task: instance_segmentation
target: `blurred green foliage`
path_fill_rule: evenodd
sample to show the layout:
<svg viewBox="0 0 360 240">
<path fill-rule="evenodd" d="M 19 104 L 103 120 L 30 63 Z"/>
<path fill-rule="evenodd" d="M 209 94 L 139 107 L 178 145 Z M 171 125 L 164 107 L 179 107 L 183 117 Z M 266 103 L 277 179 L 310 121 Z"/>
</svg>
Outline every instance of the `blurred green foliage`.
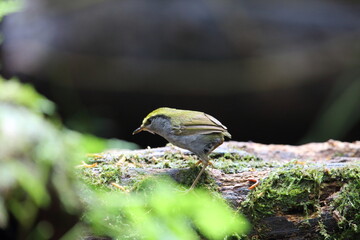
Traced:
<svg viewBox="0 0 360 240">
<path fill-rule="evenodd" d="M 37 228 L 39 211 L 52 207 L 53 201 L 60 201 L 62 210 L 70 216 L 80 211 L 80 203 L 74 183 L 75 180 L 71 174 L 75 161 L 81 157 L 82 151 L 78 149 L 75 141 L 67 135 L 65 130 L 54 124 L 36 111 L 37 107 L 31 101 L 39 102 L 40 96 L 35 94 L 33 98 L 28 98 L 28 103 L 22 105 L 21 101 L 17 102 L 17 97 L 11 99 L 10 94 L 6 94 L 6 101 L 0 101 L 0 194 L 0 208 L 7 211 L 0 211 L 0 228 L 13 227 L 8 225 L 10 219 L 17 219 L 19 232 L 16 238 L 22 238 L 30 234 L 42 231 Z M 13 89 L 13 82 L 9 82 L 9 86 L 5 83 L 1 83 L 1 92 L 6 92 L 7 86 Z M 26 92 L 30 89 L 26 87 L 20 91 Z"/>
<path fill-rule="evenodd" d="M 40 114 L 40 116 L 51 119 L 51 122 L 57 125 L 61 128 L 61 124 L 56 112 L 55 104 L 38 93 L 36 91 L 30 84 L 21 84 L 18 80 L 12 79 L 14 80 L 6 81 L 0 78 L 0 102 L 15 105 L 22 106 L 34 113 Z M 139 148 L 136 144 L 117 139 L 102 139 L 90 134 L 82 134 L 68 129 L 62 128 L 63 133 L 73 140 L 76 139 L 78 146 L 82 148 L 83 152 L 89 153 L 100 152 L 111 148 L 134 149 Z M 23 119 L 25 118 L 19 117 L 16 119 Z M 8 109 L 9 112 L 12 109 Z"/>
<path fill-rule="evenodd" d="M 82 134 L 75 132 L 73 132 L 74 136 L 76 134 L 79 139 L 80 143 L 79 144 L 83 147 L 84 147 L 87 153 L 96 153 L 101 152 L 107 149 L 137 149 L 138 145 L 137 144 L 113 138 L 114 139 L 106 139 L 100 138 L 90 134 Z"/>
<path fill-rule="evenodd" d="M 199 233 L 207 239 L 224 239 L 227 235 L 234 234 L 244 234 L 249 228 L 248 222 L 241 216 L 233 212 L 225 203 L 223 199 L 200 190 L 194 191 L 187 193 L 181 188 L 168 179 L 155 178 L 151 178 L 146 181 L 142 182 L 141 190 L 131 194 L 127 194 L 122 192 L 93 192 L 94 206 L 85 215 L 85 219 L 93 228 L 97 234 L 110 236 L 117 239 L 199 239 Z"/>
<path fill-rule="evenodd" d="M 18 0 L 0 0 L 0 21 L 2 17 L 8 14 L 19 10 L 21 7 L 22 2 Z"/>
<path fill-rule="evenodd" d="M 13 80 L 6 81 L 0 78 L 0 239 L 78 239 L 87 235 L 94 236 L 106 236 L 118 239 L 199 239 L 201 235 L 209 239 L 222 239 L 233 234 L 238 236 L 245 233 L 249 228 L 247 221 L 228 207 L 223 200 L 204 191 L 196 191 L 186 194 L 176 185 L 169 180 L 152 180 L 141 182 L 136 192 L 126 193 L 116 189 L 103 188 L 88 184 L 76 176 L 80 172 L 75 170 L 85 158 L 86 153 L 102 151 L 110 147 L 125 148 L 136 148 L 134 144 L 115 139 L 107 140 L 69 130 L 63 126 L 56 114 L 55 104 L 38 94 L 32 86 Z"/>
<path fill-rule="evenodd" d="M 35 89 L 31 85 L 27 84 L 20 84 L 18 80 L 5 81 L 2 79 L 0 79 L 0 101 L 4 103 L 10 103 L 20 105 L 30 109 L 33 112 L 47 114 L 52 116 L 55 112 L 55 107 L 54 103 L 50 101 L 41 95 L 37 93 Z"/>
</svg>

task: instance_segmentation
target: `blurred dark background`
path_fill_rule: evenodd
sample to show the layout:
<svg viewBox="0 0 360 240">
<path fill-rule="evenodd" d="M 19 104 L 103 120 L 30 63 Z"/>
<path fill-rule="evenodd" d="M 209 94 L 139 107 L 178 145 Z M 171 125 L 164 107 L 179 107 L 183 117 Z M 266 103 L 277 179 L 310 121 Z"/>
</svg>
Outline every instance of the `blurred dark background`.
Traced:
<svg viewBox="0 0 360 240">
<path fill-rule="evenodd" d="M 228 127 L 234 140 L 273 143 L 298 144 L 313 141 L 325 141 L 331 138 L 346 141 L 360 140 L 360 3 L 356 1 L 323 1 L 255 0 L 251 1 L 213 0 L 58 0 L 27 0 L 22 11 L 3 17 L 1 24 L 1 75 L 6 78 L 17 77 L 22 81 L 32 83 L 39 91 L 57 104 L 59 112 L 65 124 L 70 128 L 104 137 L 115 137 L 138 143 L 143 147 L 149 145 L 153 147 L 166 144 L 162 138 L 146 134 L 131 136 L 132 132 L 149 112 L 156 108 L 164 106 L 203 111 L 215 117 Z"/>
</svg>

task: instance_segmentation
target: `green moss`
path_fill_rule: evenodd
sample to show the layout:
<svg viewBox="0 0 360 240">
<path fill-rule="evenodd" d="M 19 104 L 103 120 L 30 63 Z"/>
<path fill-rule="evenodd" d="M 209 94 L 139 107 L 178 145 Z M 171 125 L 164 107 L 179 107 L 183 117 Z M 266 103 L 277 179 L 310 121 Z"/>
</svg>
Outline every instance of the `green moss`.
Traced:
<svg viewBox="0 0 360 240">
<path fill-rule="evenodd" d="M 177 169 L 174 178 L 178 180 L 181 185 L 190 186 L 202 167 L 195 165 L 200 159 L 195 155 L 172 150 L 157 154 L 152 151 L 147 152 L 129 152 L 118 154 L 103 153 L 99 154 L 90 154 L 88 161 L 90 164 L 97 163 L 97 168 L 86 168 L 81 170 L 82 178 L 88 183 L 98 187 L 102 184 L 107 184 L 112 181 L 117 183 L 121 183 L 121 172 L 127 172 L 132 169 L 139 169 L 134 175 L 141 175 L 141 169 Z M 247 155 L 235 153 L 212 153 L 210 156 L 213 166 L 207 167 L 218 169 L 225 173 L 236 173 L 249 170 L 253 168 L 270 167 L 271 163 L 265 162 L 253 155 Z M 202 186 L 212 190 L 217 190 L 217 185 L 207 170 L 199 180 L 198 186 Z M 128 181 L 124 184 L 132 188 L 133 184 L 142 179 L 142 177 L 132 176 L 133 181 Z"/>
<path fill-rule="evenodd" d="M 305 169 L 301 166 L 294 166 L 290 169 L 286 167 L 272 173 L 268 178 L 264 179 L 260 186 L 250 194 L 247 200 L 243 202 L 242 207 L 244 211 L 254 219 L 258 219 L 267 216 L 283 213 L 283 214 L 296 212 L 307 215 L 313 211 L 318 201 L 314 193 L 318 193 L 320 188 L 319 179 L 321 179 L 323 174 L 322 172 L 314 169 Z"/>
<path fill-rule="evenodd" d="M 143 178 L 135 183 L 134 184 L 132 190 L 135 192 L 151 192 L 155 189 L 158 184 L 166 184 L 167 180 L 168 182 L 169 180 L 167 177 L 163 176 L 144 176 Z"/>
<path fill-rule="evenodd" d="M 326 239 L 335 233 L 329 234 L 320 218 L 321 214 L 320 210 L 324 200 L 334 193 L 338 192 L 342 185 L 346 184 L 342 189 L 340 194 L 333 203 L 334 210 L 338 211 L 344 220 L 339 222 L 339 226 L 341 230 L 336 239 L 350 239 L 355 236 L 359 237 L 360 211 L 360 167 L 357 166 L 332 169 L 316 166 L 306 166 L 290 163 L 270 174 L 255 190 L 251 192 L 246 200 L 241 204 L 240 211 L 246 214 L 255 223 L 259 220 L 269 216 L 281 216 L 289 214 L 301 217 L 305 220 L 310 218 L 319 217 L 318 227 L 319 229 L 319 235 Z M 259 225 L 254 225 L 255 232 L 261 234 L 262 231 L 268 231 Z"/>
<path fill-rule="evenodd" d="M 260 169 L 272 167 L 274 163 L 270 162 L 266 162 L 262 160 L 262 159 L 250 154 L 245 154 L 247 155 L 235 153 L 226 153 L 224 154 L 214 153 L 209 156 L 214 160 L 212 161 L 214 169 L 218 169 L 222 171 L 223 173 L 228 174 L 232 174 L 239 173 L 244 171 L 248 171 L 253 168 Z"/>
<path fill-rule="evenodd" d="M 344 185 L 339 195 L 332 204 L 334 211 L 339 219 L 338 224 L 342 232 L 338 234 L 337 239 L 358 239 L 360 236 L 360 179 L 359 174 L 357 179 Z"/>
<path fill-rule="evenodd" d="M 184 190 L 188 189 L 191 185 L 200 171 L 202 166 L 192 166 L 194 167 L 183 169 L 178 169 L 171 174 L 173 178 L 178 180 L 178 183 L 183 186 Z M 144 175 L 137 178 L 137 181 L 132 182 L 132 190 L 137 191 L 145 189 L 149 186 L 152 186 L 153 179 L 158 179 L 167 178 L 167 176 L 162 174 L 157 176 L 151 175 Z M 215 179 L 206 171 L 205 171 L 200 178 L 197 187 L 200 188 L 205 188 L 209 190 L 216 191 L 217 187 Z"/>
<path fill-rule="evenodd" d="M 202 166 L 194 166 L 187 169 L 179 169 L 176 174 L 175 179 L 179 179 L 179 183 L 185 186 L 190 187 L 202 168 Z M 209 190 L 216 191 L 217 189 L 217 185 L 215 180 L 208 171 L 204 171 L 204 172 L 201 176 L 197 184 L 198 189 L 200 187 L 206 188 Z"/>
<path fill-rule="evenodd" d="M 88 168 L 82 167 L 78 169 L 78 174 L 83 181 L 87 184 L 93 187 L 101 189 L 112 189 L 112 186 L 110 185 L 112 182 L 117 183 L 121 183 L 121 179 L 122 175 L 121 169 L 119 166 L 111 164 L 102 164 L 97 167 L 92 168 Z"/>
<path fill-rule="evenodd" d="M 210 158 L 214 158 L 220 161 L 227 160 L 238 161 L 243 162 L 258 161 L 262 161 L 262 159 L 254 155 L 250 154 L 231 153 L 216 153 L 216 152 L 210 154 Z M 246 153 L 245 151 L 244 153 Z"/>
</svg>

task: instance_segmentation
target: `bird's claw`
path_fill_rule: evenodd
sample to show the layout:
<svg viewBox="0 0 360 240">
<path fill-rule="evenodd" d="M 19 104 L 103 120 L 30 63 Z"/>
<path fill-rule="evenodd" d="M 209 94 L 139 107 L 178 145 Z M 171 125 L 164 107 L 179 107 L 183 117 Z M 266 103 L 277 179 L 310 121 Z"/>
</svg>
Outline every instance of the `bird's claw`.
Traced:
<svg viewBox="0 0 360 240">
<path fill-rule="evenodd" d="M 196 162 L 195 165 L 197 166 L 201 164 L 204 164 L 202 160 L 200 160 Z M 213 163 L 210 161 L 208 161 L 208 165 L 213 166 Z"/>
</svg>

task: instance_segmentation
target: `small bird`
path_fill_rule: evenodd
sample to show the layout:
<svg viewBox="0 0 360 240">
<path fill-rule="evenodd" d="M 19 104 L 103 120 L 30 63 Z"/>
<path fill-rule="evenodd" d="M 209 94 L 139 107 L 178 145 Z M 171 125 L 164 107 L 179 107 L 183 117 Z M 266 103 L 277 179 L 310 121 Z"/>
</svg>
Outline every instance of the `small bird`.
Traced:
<svg viewBox="0 0 360 240">
<path fill-rule="evenodd" d="M 185 110 L 163 107 L 155 110 L 148 114 L 143 120 L 141 126 L 134 131 L 133 135 L 142 131 L 147 131 L 154 134 L 158 134 L 174 145 L 192 152 L 198 156 L 203 166 L 201 170 L 191 186 L 189 190 L 192 190 L 196 185 L 209 163 L 209 159 L 208 155 L 215 149 L 224 142 L 224 137 L 232 138 L 225 126 L 219 121 L 213 117 L 205 113 L 198 111 Z"/>
</svg>

